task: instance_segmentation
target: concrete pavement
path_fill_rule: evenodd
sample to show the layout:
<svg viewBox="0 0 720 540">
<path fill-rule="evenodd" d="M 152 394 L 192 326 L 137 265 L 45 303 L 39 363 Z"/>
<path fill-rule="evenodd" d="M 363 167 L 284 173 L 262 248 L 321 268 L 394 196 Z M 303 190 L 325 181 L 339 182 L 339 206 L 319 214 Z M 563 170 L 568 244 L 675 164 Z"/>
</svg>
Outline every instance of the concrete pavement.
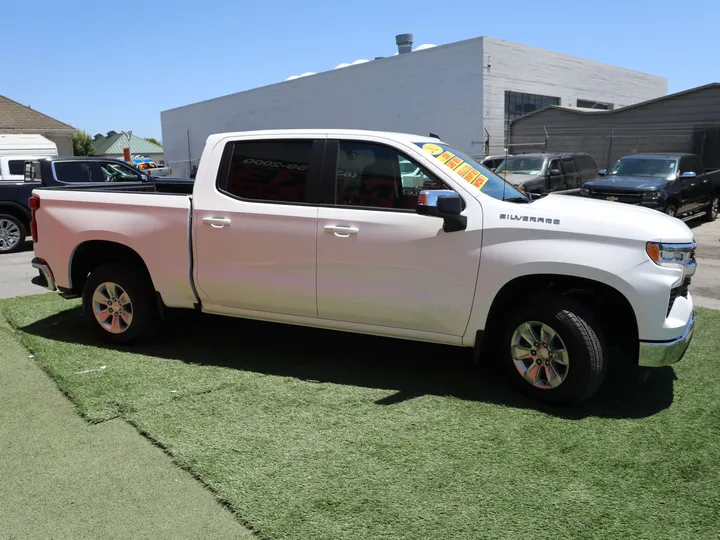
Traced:
<svg viewBox="0 0 720 540">
<path fill-rule="evenodd" d="M 8 254 L 0 254 L 0 299 L 26 295 L 39 294 L 47 291 L 42 288 L 32 284 L 30 281 L 38 272 L 29 265 L 33 257 L 32 242 L 27 242 L 24 251 Z"/>
</svg>

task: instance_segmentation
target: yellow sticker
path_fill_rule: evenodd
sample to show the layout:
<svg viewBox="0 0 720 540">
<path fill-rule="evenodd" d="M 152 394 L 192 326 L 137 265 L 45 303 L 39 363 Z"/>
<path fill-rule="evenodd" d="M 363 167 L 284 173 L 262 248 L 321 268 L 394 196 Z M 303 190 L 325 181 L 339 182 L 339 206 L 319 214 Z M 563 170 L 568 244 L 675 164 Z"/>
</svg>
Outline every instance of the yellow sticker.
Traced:
<svg viewBox="0 0 720 540">
<path fill-rule="evenodd" d="M 455 171 L 458 175 L 463 176 L 471 170 L 472 170 L 472 166 L 468 163 L 463 163 L 455 169 Z"/>
<path fill-rule="evenodd" d="M 483 189 L 482 188 L 488 180 L 489 179 L 485 176 L 481 174 L 479 174 L 478 178 L 474 181 L 472 185 L 479 189 Z"/>
<path fill-rule="evenodd" d="M 428 143 L 423 145 L 422 149 L 427 152 L 433 155 L 438 155 L 442 153 L 443 149 L 439 146 L 435 144 Z"/>
<path fill-rule="evenodd" d="M 455 156 L 446 163 L 446 166 L 454 170 L 454 169 L 464 162 L 463 161 L 460 157 Z"/>
<path fill-rule="evenodd" d="M 479 171 L 473 168 L 471 168 L 468 172 L 463 175 L 463 178 L 468 182 L 472 184 L 476 178 L 480 175 Z"/>
<path fill-rule="evenodd" d="M 455 156 L 456 155 L 448 151 L 447 151 L 443 153 L 438 157 L 437 158 L 441 163 L 445 163 Z"/>
</svg>

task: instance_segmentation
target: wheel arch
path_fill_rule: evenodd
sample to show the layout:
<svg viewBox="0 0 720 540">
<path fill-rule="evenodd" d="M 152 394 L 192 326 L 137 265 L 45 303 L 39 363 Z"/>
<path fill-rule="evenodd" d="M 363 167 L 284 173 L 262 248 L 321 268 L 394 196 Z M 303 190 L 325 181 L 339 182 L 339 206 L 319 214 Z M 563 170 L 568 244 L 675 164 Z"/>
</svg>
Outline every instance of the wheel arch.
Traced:
<svg viewBox="0 0 720 540">
<path fill-rule="evenodd" d="M 15 217 L 21 221 L 25 227 L 29 230 L 31 215 L 28 210 L 18 203 L 11 201 L 0 201 L 0 214 L 4 213 Z"/>
<path fill-rule="evenodd" d="M 95 269 L 104 264 L 116 262 L 136 265 L 145 275 L 155 290 L 151 275 L 145 262 L 135 250 L 121 243 L 105 240 L 89 240 L 81 243 L 74 248 L 69 264 L 69 279 L 70 291 L 74 294 L 81 295 L 89 274 Z"/>
<path fill-rule="evenodd" d="M 530 295 L 542 293 L 552 293 L 571 297 L 587 309 L 598 323 L 608 346 L 619 346 L 631 358 L 637 358 L 637 350 L 639 346 L 638 327 L 636 315 L 631 303 L 622 293 L 613 287 L 596 280 L 574 276 L 554 274 L 537 274 L 517 277 L 504 284 L 495 296 L 489 310 L 484 329 L 479 331 L 475 341 L 476 355 L 491 346 L 491 336 L 499 335 L 503 319 L 503 313 L 515 303 Z"/>
</svg>

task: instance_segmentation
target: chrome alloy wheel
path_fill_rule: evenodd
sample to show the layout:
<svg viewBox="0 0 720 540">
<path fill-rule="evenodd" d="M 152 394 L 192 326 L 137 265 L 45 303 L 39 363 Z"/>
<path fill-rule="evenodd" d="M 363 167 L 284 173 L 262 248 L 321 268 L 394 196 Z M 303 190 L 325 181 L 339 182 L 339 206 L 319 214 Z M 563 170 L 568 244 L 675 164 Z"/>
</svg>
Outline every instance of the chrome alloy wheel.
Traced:
<svg viewBox="0 0 720 540">
<path fill-rule="evenodd" d="M 511 339 L 511 355 L 516 368 L 525 381 L 537 388 L 546 390 L 558 387 L 566 378 L 569 371 L 569 356 L 564 343 L 560 337 L 551 327 L 543 323 L 535 321 L 529 321 L 523 323 L 516 328 Z"/>
<path fill-rule="evenodd" d="M 92 306 L 94 315 L 98 323 L 107 331 L 114 334 L 120 334 L 126 331 L 131 325 L 133 318 L 133 308 L 131 300 L 124 289 L 115 283 L 110 282 L 106 282 L 99 285 L 95 290 L 92 299 Z"/>
<path fill-rule="evenodd" d="M 718 197 L 714 196 L 711 202 L 710 213 L 711 218 L 714 219 L 717 217 L 718 213 L 719 205 L 720 201 Z"/>
<path fill-rule="evenodd" d="M 7 219 L 0 219 L 0 252 L 4 251 L 8 251 L 16 247 L 20 239 L 20 230 L 16 223 Z"/>
</svg>

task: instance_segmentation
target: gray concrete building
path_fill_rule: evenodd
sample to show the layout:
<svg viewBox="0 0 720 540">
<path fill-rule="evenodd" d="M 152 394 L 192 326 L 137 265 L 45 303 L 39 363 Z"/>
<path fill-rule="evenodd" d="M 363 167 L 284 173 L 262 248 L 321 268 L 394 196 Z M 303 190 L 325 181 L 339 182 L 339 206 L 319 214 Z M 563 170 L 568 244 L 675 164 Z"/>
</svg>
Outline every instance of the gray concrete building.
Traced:
<svg viewBox="0 0 720 540">
<path fill-rule="evenodd" d="M 514 119 L 549 105 L 613 109 L 665 95 L 667 91 L 667 79 L 545 50 L 486 37 L 481 37 L 439 46 L 425 45 L 413 49 L 411 34 L 397 35 L 398 53 L 389 57 L 355 61 L 326 71 L 290 77 L 285 81 L 161 112 L 162 133 L 166 159 L 176 171 L 183 171 L 181 164 L 196 164 L 208 135 L 217 132 L 289 128 L 352 128 L 412 132 L 424 135 L 434 132 L 459 149 L 475 156 L 502 152 L 506 146 L 507 127 Z"/>
</svg>

